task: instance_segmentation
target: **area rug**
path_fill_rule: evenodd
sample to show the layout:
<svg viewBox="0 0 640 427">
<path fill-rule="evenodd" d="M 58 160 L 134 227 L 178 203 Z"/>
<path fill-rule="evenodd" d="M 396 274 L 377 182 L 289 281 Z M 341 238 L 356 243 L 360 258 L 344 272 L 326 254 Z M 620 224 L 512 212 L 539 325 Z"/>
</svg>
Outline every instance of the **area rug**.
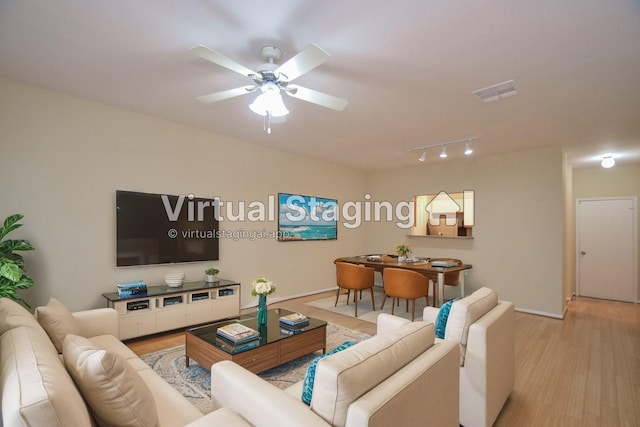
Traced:
<svg viewBox="0 0 640 427">
<path fill-rule="evenodd" d="M 358 300 L 358 319 L 374 323 L 376 323 L 378 314 L 383 313 L 391 314 L 392 302 L 391 298 L 387 298 L 383 310 L 380 309 L 384 295 L 382 289 L 374 288 L 375 307 L 375 311 L 372 310 L 371 297 L 369 290 L 363 291 L 362 298 Z M 339 297 L 337 306 L 333 307 L 336 301 L 334 294 L 333 296 L 311 301 L 304 303 L 307 305 L 351 317 L 355 317 L 355 309 L 353 301 L 353 291 L 348 305 L 346 303 L 347 298 L 346 294 Z M 394 309 L 394 315 L 411 320 L 411 301 L 409 301 L 409 312 L 406 311 L 406 300 L 402 300 Z M 422 320 L 423 310 L 426 303 L 425 298 L 418 298 L 415 303 L 415 321 Z"/>
<path fill-rule="evenodd" d="M 185 367 L 185 350 L 183 345 L 140 356 L 142 360 L 204 413 L 210 412 L 211 390 L 210 372 L 194 361 L 190 361 L 190 367 Z M 318 351 L 262 373 L 258 375 L 279 388 L 283 389 L 303 379 L 308 365 L 313 359 L 322 353 Z M 327 327 L 327 352 L 346 341 L 360 341 L 366 339 L 369 335 L 329 323 Z"/>
</svg>

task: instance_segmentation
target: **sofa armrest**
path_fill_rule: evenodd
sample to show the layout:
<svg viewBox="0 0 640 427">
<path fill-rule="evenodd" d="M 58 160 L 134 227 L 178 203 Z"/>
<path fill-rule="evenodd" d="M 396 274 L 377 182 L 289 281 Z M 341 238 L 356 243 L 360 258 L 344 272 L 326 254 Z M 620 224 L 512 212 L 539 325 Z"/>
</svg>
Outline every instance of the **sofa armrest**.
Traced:
<svg viewBox="0 0 640 427">
<path fill-rule="evenodd" d="M 389 331 L 394 330 L 405 324 L 410 322 L 409 320 L 396 316 L 384 313 L 380 313 L 377 318 L 377 335 Z"/>
<path fill-rule="evenodd" d="M 494 422 L 504 403 L 513 389 L 515 380 L 515 345 L 514 330 L 515 318 L 513 303 L 500 301 L 491 311 L 470 326 L 464 366 L 460 368 L 460 390 L 461 402 L 471 402 L 467 406 L 461 407 L 460 416 L 460 422 L 464 425 L 473 425 L 473 420 L 484 421 L 484 425 L 490 425 Z"/>
<path fill-rule="evenodd" d="M 118 314 L 116 310 L 111 308 L 99 308 L 89 310 L 74 312 L 72 313 L 80 325 L 80 331 L 82 336 L 87 337 L 92 337 L 100 335 L 112 335 L 119 339 L 119 325 Z"/>
<path fill-rule="evenodd" d="M 436 323 L 437 317 L 439 310 L 439 308 L 432 307 L 430 306 L 426 306 L 423 311 L 423 321 L 429 323 Z"/>
<path fill-rule="evenodd" d="M 256 426 L 325 426 L 329 425 L 298 398 L 292 396 L 262 379 L 234 362 L 228 361 L 222 361 L 214 364 L 211 369 L 211 383 L 212 397 L 214 408 L 225 407 L 238 414 L 249 423 Z"/>
</svg>

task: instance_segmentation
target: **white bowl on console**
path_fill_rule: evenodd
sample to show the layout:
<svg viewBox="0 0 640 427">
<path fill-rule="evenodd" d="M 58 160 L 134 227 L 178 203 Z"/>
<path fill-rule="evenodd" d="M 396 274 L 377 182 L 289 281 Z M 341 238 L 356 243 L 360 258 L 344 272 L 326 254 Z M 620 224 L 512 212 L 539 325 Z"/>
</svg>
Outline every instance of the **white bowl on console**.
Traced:
<svg viewBox="0 0 640 427">
<path fill-rule="evenodd" d="M 168 273 L 165 277 L 165 283 L 170 287 L 179 287 L 183 285 L 184 277 L 185 277 L 184 273 L 176 272 L 172 273 Z"/>
</svg>

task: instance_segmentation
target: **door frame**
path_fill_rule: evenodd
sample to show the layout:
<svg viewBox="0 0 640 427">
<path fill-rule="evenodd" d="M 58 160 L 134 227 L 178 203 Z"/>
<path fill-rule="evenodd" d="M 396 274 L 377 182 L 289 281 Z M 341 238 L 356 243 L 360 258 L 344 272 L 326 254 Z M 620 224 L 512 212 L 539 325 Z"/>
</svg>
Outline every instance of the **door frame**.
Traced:
<svg viewBox="0 0 640 427">
<path fill-rule="evenodd" d="M 575 205 L 575 235 L 576 239 L 575 256 L 576 284 L 576 294 L 580 296 L 580 242 L 579 217 L 580 213 L 579 208 L 579 203 L 582 201 L 596 201 L 619 200 L 631 200 L 633 205 L 634 213 L 632 224 L 633 230 L 633 285 L 635 293 L 633 294 L 634 303 L 640 303 L 640 299 L 638 295 L 638 213 L 637 196 L 616 196 L 612 197 L 594 197 L 576 198 Z"/>
</svg>

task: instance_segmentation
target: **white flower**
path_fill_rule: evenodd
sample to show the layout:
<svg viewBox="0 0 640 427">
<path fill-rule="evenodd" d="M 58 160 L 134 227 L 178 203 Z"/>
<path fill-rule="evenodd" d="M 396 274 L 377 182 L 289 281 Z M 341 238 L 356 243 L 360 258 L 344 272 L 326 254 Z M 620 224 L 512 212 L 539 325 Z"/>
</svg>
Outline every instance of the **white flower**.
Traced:
<svg viewBox="0 0 640 427">
<path fill-rule="evenodd" d="M 276 286 L 269 280 L 264 277 L 257 278 L 252 284 L 253 287 L 251 293 L 254 296 L 263 295 L 267 295 L 272 293 L 276 291 Z"/>
</svg>

